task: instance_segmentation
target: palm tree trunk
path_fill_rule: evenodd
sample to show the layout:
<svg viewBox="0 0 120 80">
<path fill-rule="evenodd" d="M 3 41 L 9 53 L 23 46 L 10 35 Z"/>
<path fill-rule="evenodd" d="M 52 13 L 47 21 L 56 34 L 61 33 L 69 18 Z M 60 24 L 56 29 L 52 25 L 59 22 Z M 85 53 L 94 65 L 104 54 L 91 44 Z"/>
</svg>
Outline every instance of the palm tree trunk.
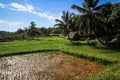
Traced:
<svg viewBox="0 0 120 80">
<path fill-rule="evenodd" d="M 100 39 L 96 33 L 95 29 L 94 32 L 94 33 L 99 42 L 103 45 L 106 46 L 106 43 L 105 43 Z"/>
</svg>

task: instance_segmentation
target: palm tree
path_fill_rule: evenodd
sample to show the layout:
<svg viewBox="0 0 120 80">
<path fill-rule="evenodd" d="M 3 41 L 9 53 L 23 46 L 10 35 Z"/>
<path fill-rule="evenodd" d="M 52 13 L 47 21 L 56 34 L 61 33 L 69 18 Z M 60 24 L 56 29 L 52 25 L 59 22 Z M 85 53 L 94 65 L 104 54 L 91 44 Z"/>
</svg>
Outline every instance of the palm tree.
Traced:
<svg viewBox="0 0 120 80">
<path fill-rule="evenodd" d="M 113 6 L 111 8 L 111 15 L 109 17 L 108 22 L 111 22 L 113 27 L 114 27 L 115 32 L 118 32 L 118 29 L 120 32 L 120 3 L 115 3 L 117 4 L 113 4 Z"/>
<path fill-rule="evenodd" d="M 111 40 L 116 37 L 116 34 L 117 36 L 119 32 L 120 34 L 120 20 L 119 22 L 120 16 L 120 12 L 119 14 L 120 10 L 120 3 L 116 3 L 114 4 L 108 3 L 108 6 L 102 7 L 99 11 L 102 15 L 101 21 L 102 20 L 105 26 L 104 28 L 105 32 L 105 38 L 103 38 L 106 43 L 110 43 Z"/>
<path fill-rule="evenodd" d="M 78 26 L 76 25 L 78 20 L 79 20 L 80 15 L 74 15 L 74 16 L 71 21 L 70 31 L 73 32 L 79 31 L 78 30 Z"/>
<path fill-rule="evenodd" d="M 76 5 L 72 5 L 72 8 L 77 10 L 78 12 L 83 13 L 79 16 L 81 17 L 79 18 L 77 26 L 79 27 L 79 31 L 81 34 L 86 33 L 88 36 L 93 35 L 95 35 L 98 39 L 101 35 L 102 37 L 104 32 L 103 26 L 102 24 L 103 24 L 101 20 L 100 19 L 100 13 L 99 15 L 98 10 L 104 6 L 108 5 L 106 4 L 105 4 L 97 6 L 97 5 L 99 1 L 100 0 L 84 0 L 83 7 L 80 7 Z M 99 41 L 102 43 L 100 40 Z"/>
<path fill-rule="evenodd" d="M 63 11 L 63 13 L 61 17 L 61 20 L 57 19 L 56 20 L 57 24 L 54 25 L 57 26 L 61 29 L 64 34 L 65 35 L 66 35 L 70 32 L 70 28 L 72 24 L 72 19 L 74 15 L 74 14 L 67 11 Z"/>
<path fill-rule="evenodd" d="M 112 31 L 113 37 L 116 37 L 118 42 L 120 43 L 120 3 L 113 4 L 113 6 L 111 8 L 112 11 L 111 11 L 111 14 L 108 20 L 109 23 L 113 24 L 111 25 L 112 26 L 112 30 L 111 30 Z M 113 30 L 113 31 L 112 30 Z"/>
</svg>

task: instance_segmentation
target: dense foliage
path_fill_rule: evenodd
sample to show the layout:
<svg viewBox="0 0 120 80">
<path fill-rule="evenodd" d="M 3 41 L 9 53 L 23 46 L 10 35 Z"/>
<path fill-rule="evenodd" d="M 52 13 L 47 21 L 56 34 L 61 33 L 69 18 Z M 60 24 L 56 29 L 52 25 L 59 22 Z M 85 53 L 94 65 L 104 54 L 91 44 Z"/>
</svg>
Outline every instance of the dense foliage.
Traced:
<svg viewBox="0 0 120 80">
<path fill-rule="evenodd" d="M 83 6 L 81 7 L 76 5 L 72 5 L 72 8 L 76 10 L 81 14 L 77 15 L 74 14 L 73 16 L 73 13 L 69 13 L 68 11 L 65 12 L 64 10 L 62 17 L 61 15 L 61 20 L 56 19 L 56 22 L 60 22 L 59 23 L 55 25 L 59 26 L 65 33 L 66 31 L 66 35 L 68 35 L 71 31 L 74 32 L 78 31 L 80 36 L 85 39 L 98 39 L 98 41 L 104 45 L 107 45 L 113 43 L 120 43 L 120 20 L 119 22 L 120 16 L 120 3 L 115 3 L 113 4 L 109 2 L 101 5 L 98 5 L 99 1 L 100 0 L 84 0 L 83 4 L 82 4 Z"/>
<path fill-rule="evenodd" d="M 63 11 L 63 15 L 61 16 L 61 20 L 57 19 L 56 20 L 57 24 L 55 24 L 56 27 L 60 27 L 58 28 L 62 30 L 60 31 L 65 35 L 66 35 L 70 32 L 72 25 L 72 19 L 74 18 L 74 14 L 67 11 Z"/>
<path fill-rule="evenodd" d="M 8 42 L 15 40 L 19 40 L 32 39 L 40 37 L 50 36 L 52 34 L 60 34 L 61 32 L 53 28 L 48 27 L 50 28 L 42 27 L 39 28 L 37 27 L 36 26 L 35 22 L 31 21 L 33 22 L 30 22 L 30 26 L 27 28 L 21 29 L 21 28 L 16 31 L 17 32 L 12 32 L 0 31 L 0 42 L 4 42 L 8 41 L 6 42 L 10 41 Z"/>
</svg>

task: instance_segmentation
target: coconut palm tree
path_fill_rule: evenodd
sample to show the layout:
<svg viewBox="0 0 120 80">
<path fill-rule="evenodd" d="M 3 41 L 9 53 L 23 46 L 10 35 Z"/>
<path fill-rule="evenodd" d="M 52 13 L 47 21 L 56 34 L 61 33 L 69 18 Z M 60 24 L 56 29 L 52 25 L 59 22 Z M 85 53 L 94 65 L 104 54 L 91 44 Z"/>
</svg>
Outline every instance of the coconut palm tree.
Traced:
<svg viewBox="0 0 120 80">
<path fill-rule="evenodd" d="M 61 29 L 64 34 L 64 35 L 68 35 L 69 31 L 70 33 L 70 28 L 72 24 L 72 19 L 74 15 L 74 14 L 67 11 L 63 11 L 63 13 L 61 17 L 61 19 L 56 19 L 57 24 L 54 25 L 57 26 Z"/>
<path fill-rule="evenodd" d="M 105 32 L 105 39 L 103 38 L 105 42 L 106 40 L 106 43 L 110 42 L 113 38 L 115 38 L 118 33 L 120 33 L 120 20 L 119 22 L 120 16 L 120 12 L 119 14 L 120 10 L 120 3 L 117 3 L 113 4 L 109 3 L 108 6 L 102 7 L 99 11 L 102 15 L 101 21 L 102 20 L 105 26 L 104 28 Z"/>
<path fill-rule="evenodd" d="M 76 25 L 78 20 L 79 20 L 80 15 L 74 15 L 74 16 L 71 21 L 70 31 L 73 32 L 79 31 L 78 30 L 78 26 Z"/>
<path fill-rule="evenodd" d="M 100 0 L 84 0 L 83 7 L 80 7 L 76 5 L 72 5 L 72 8 L 77 10 L 78 12 L 83 13 L 79 16 L 81 17 L 79 18 L 77 26 L 79 27 L 79 32 L 82 33 L 80 34 L 85 33 L 90 36 L 90 35 L 94 35 L 98 38 L 101 36 L 105 36 L 103 35 L 104 31 L 103 24 L 101 20 L 100 21 L 100 16 L 101 16 L 98 12 L 98 10 L 104 6 L 108 5 L 106 4 L 105 4 L 97 6 L 97 5 L 99 1 Z"/>
<path fill-rule="evenodd" d="M 108 22 L 111 22 L 113 27 L 114 27 L 115 32 L 118 32 L 118 29 L 120 32 L 120 3 L 115 3 L 117 4 L 113 4 L 113 6 L 111 8 L 111 15 L 109 17 Z"/>
<path fill-rule="evenodd" d="M 112 24 L 111 27 L 112 25 L 112 29 L 111 29 L 113 37 L 116 37 L 118 42 L 120 43 L 120 3 L 115 3 L 117 4 L 113 4 L 113 6 L 111 8 L 112 12 L 111 10 L 111 14 L 108 20 L 108 22 Z"/>
</svg>

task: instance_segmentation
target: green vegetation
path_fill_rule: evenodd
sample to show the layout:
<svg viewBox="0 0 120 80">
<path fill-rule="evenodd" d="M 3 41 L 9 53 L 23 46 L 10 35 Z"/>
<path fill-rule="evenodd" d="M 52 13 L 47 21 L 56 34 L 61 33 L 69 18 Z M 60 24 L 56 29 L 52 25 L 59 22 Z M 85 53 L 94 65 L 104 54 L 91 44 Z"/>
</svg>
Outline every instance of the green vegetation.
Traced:
<svg viewBox="0 0 120 80">
<path fill-rule="evenodd" d="M 59 29 L 63 30 L 61 31 L 64 35 L 68 35 L 71 30 L 74 30 L 72 29 L 71 29 L 73 25 L 73 20 L 72 20 L 74 17 L 75 16 L 74 13 L 71 13 L 67 11 L 63 11 L 63 13 L 61 17 L 62 20 L 56 19 L 57 24 L 54 25 L 60 28 Z"/>
<path fill-rule="evenodd" d="M 23 52 L 29 52 L 27 51 L 31 52 L 35 51 L 50 50 L 58 50 L 63 51 L 67 53 L 67 52 L 69 53 L 78 54 L 82 56 L 86 56 L 90 57 L 99 58 L 105 60 L 103 59 L 110 61 L 108 60 L 113 61 L 119 61 L 120 57 L 120 56 L 118 56 L 120 52 L 119 51 L 111 50 L 105 47 L 98 47 L 94 45 L 88 45 L 87 42 L 84 41 L 82 42 L 78 45 L 70 43 L 69 40 L 65 39 L 61 37 L 48 37 L 46 38 L 42 38 L 31 40 L 16 41 L 9 43 L 5 43 L 5 42 L 0 44 L 0 55 L 16 53 Z"/>
<path fill-rule="evenodd" d="M 43 37 L 50 36 L 50 34 L 58 34 L 59 32 L 53 30 L 53 28 L 48 27 L 50 28 L 40 27 L 42 28 L 37 28 L 35 22 L 31 21 L 33 22 L 30 22 L 30 26 L 28 26 L 28 28 L 21 29 L 21 28 L 16 31 L 17 32 L 12 32 L 0 31 L 0 42 L 8 42 L 16 40 L 24 40 L 33 39 L 39 37 Z"/>
<path fill-rule="evenodd" d="M 95 76 L 92 76 L 84 80 L 120 80 L 120 71 L 119 67 L 120 69 L 120 65 L 116 65 L 118 66 L 110 67 L 108 69 L 101 73 Z"/>
<path fill-rule="evenodd" d="M 80 43 L 78 44 L 80 45 L 73 44 L 68 40 L 61 37 L 46 37 L 48 38 L 43 38 L 31 40 L 27 41 L 28 40 L 19 41 L 15 41 L 11 43 L 0 43 L 0 55 L 3 56 L 13 55 L 29 53 L 45 51 L 60 51 L 65 53 L 68 54 L 79 57 L 84 58 L 89 60 L 94 61 L 100 64 L 101 64 L 109 65 L 109 68 L 102 73 L 101 74 L 103 75 L 97 75 L 104 78 L 111 78 L 112 74 L 113 73 L 114 73 L 113 77 L 115 77 L 114 79 L 118 77 L 118 79 L 120 75 L 118 73 L 120 72 L 119 68 L 115 68 L 116 69 L 118 69 L 114 71 L 114 66 L 118 65 L 117 66 L 119 67 L 118 63 L 120 63 L 120 51 L 111 50 L 106 48 L 107 47 L 98 47 L 94 45 L 89 45 L 84 41 Z M 96 78 L 98 78 L 97 76 Z"/>
<path fill-rule="evenodd" d="M 103 64 L 107 66 L 106 71 L 105 69 L 102 73 L 95 75 L 97 76 L 92 76 L 86 80 L 104 80 L 102 79 L 109 80 L 119 80 L 120 78 L 120 68 L 119 70 L 120 64 L 120 20 L 119 22 L 120 16 L 120 3 L 113 3 L 115 4 L 110 3 L 106 3 L 101 5 L 97 5 L 99 1 L 100 0 L 84 0 L 83 7 L 80 7 L 76 5 L 71 6 L 72 8 L 77 10 L 81 14 L 77 15 L 73 14 L 74 13 L 69 13 L 69 11 L 63 11 L 63 15 L 62 15 L 60 20 L 56 18 L 56 27 L 52 28 L 47 28 L 43 27 L 41 28 L 37 28 L 35 22 L 31 22 L 29 27 L 24 29 L 18 29 L 16 32 L 12 33 L 1 31 L 0 34 L 0 56 L 7 56 L 14 55 L 31 53 L 45 51 L 58 51 L 63 52 L 67 54 L 86 59 L 93 61 L 99 64 Z M 77 33 L 76 37 L 79 36 L 78 38 L 74 38 L 78 40 L 75 40 L 73 43 L 72 38 L 76 35 L 73 33 Z M 68 39 L 65 39 L 68 34 L 68 38 L 71 39 L 71 43 Z M 55 37 L 55 36 L 59 36 L 60 37 Z M 64 34 L 64 36 L 61 35 Z M 80 79 L 79 76 L 78 79 Z"/>
<path fill-rule="evenodd" d="M 61 20 L 56 19 L 56 22 L 60 22 L 56 24 L 59 28 L 63 30 L 64 33 L 65 31 L 67 36 L 70 32 L 78 32 L 80 37 L 81 38 L 91 40 L 98 39 L 98 40 L 101 44 L 109 47 L 114 46 L 114 47 L 118 47 L 118 44 L 120 44 L 120 21 L 119 23 L 120 16 L 119 12 L 120 8 L 120 3 L 116 3 L 112 4 L 113 3 L 107 3 L 100 5 L 98 5 L 98 4 L 100 0 L 84 0 L 83 5 L 82 3 L 82 7 L 80 7 L 76 5 L 72 5 L 71 7 L 76 10 L 81 14 L 77 15 L 79 14 L 74 15 L 76 14 L 73 15 L 73 13 L 69 13 L 68 11 L 63 11 L 63 15 L 61 16 Z M 79 40 L 81 39 L 76 39 Z"/>
</svg>

